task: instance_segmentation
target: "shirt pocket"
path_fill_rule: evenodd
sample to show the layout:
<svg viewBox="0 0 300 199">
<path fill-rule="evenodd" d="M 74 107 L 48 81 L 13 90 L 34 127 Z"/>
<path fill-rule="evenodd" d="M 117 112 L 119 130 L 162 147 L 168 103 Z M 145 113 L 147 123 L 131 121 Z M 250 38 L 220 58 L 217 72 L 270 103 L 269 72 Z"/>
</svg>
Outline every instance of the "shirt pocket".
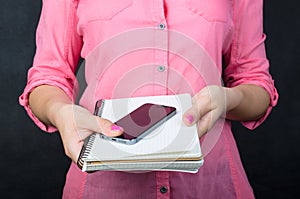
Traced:
<svg viewBox="0 0 300 199">
<path fill-rule="evenodd" d="M 229 9 L 229 4 L 228 0 L 185 0 L 185 5 L 188 10 L 193 13 L 202 17 L 208 21 L 226 22 L 228 21 Z"/>
<path fill-rule="evenodd" d="M 133 0 L 85 0 L 81 0 L 80 2 L 79 9 L 79 13 L 80 11 L 84 13 L 83 17 L 85 22 L 87 22 L 97 20 L 111 20 L 120 13 L 124 11 L 128 8 L 133 4 Z"/>
</svg>

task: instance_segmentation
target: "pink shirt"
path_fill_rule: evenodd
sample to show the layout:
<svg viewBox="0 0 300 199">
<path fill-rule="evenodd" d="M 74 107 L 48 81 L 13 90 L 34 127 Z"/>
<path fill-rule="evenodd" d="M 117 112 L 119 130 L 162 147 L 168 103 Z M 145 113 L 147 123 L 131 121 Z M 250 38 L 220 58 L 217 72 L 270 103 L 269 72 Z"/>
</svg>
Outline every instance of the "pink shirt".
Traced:
<svg viewBox="0 0 300 199">
<path fill-rule="evenodd" d="M 96 100 L 103 98 L 114 98 L 135 96 L 176 94 L 188 92 L 193 95 L 206 85 L 220 83 L 221 76 L 228 87 L 244 84 L 254 84 L 262 86 L 270 95 L 271 102 L 267 112 L 262 118 L 256 121 L 242 122 L 246 127 L 253 129 L 263 122 L 277 102 L 278 95 L 269 72 L 269 64 L 266 58 L 264 44 L 265 36 L 262 29 L 262 0 L 153 0 L 108 0 L 43 0 L 43 7 L 36 39 L 37 49 L 33 65 L 28 74 L 28 83 L 20 99 L 20 104 L 24 106 L 29 115 L 40 128 L 49 132 L 57 131 L 55 127 L 45 125 L 33 115 L 28 104 L 28 94 L 37 86 L 43 84 L 55 85 L 61 88 L 74 100 L 76 91 L 76 79 L 74 74 L 80 54 L 86 60 L 86 74 L 87 88 L 80 102 L 81 105 L 92 111 Z M 67 176 L 63 197 L 68 198 L 204 198 L 254 198 L 253 192 L 245 174 L 231 130 L 229 121 L 225 121 L 219 128 L 218 138 L 211 148 L 204 149 L 205 162 L 197 174 L 192 174 L 173 172 L 148 172 L 144 173 L 108 172 L 82 173 L 73 162 Z M 222 72 L 222 57 L 227 66 Z M 213 132 L 208 132 L 207 136 L 214 136 Z"/>
</svg>

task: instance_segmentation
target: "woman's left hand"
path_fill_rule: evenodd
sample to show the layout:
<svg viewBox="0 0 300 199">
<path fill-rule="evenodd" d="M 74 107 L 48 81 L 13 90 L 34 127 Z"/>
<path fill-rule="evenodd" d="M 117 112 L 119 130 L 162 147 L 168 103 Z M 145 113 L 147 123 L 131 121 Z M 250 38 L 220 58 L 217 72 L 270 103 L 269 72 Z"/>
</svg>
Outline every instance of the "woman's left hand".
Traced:
<svg viewBox="0 0 300 199">
<path fill-rule="evenodd" d="M 262 117 L 266 113 L 267 109 L 270 105 L 270 97 L 267 91 L 263 88 L 257 85 L 249 84 L 242 84 L 231 88 L 218 86 L 214 85 L 205 87 L 198 93 L 193 97 L 192 102 L 192 106 L 183 116 L 183 120 L 186 125 L 189 126 L 196 124 L 198 125 L 198 133 L 200 137 L 205 133 L 212 128 L 216 121 L 221 117 L 232 120 L 245 121 L 256 120 Z"/>
<path fill-rule="evenodd" d="M 192 98 L 192 107 L 188 110 L 187 110 L 183 116 L 183 120 L 186 125 L 190 126 L 196 123 L 198 127 L 198 132 L 199 138 L 205 133 L 212 128 L 215 123 L 220 117 L 225 116 L 227 107 L 225 90 L 230 88 L 218 86 L 212 85 L 214 86 L 209 86 L 205 87 Z"/>
</svg>

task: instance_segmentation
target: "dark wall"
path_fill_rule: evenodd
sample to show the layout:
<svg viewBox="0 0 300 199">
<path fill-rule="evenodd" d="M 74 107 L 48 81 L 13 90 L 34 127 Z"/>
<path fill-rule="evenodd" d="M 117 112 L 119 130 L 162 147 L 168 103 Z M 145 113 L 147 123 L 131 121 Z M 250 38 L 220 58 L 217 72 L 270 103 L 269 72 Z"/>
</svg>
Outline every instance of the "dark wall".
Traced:
<svg viewBox="0 0 300 199">
<path fill-rule="evenodd" d="M 44 133 L 35 126 L 18 104 L 18 98 L 24 87 L 26 80 L 26 73 L 31 64 L 35 48 L 35 31 L 41 8 L 41 0 L 18 0 L 10 1 L 0 0 L 0 66 L 1 74 L 0 78 L 1 102 L 0 124 L 1 132 L 0 145 L 1 149 L 0 182 L 0 198 L 60 198 L 68 166 L 70 162 L 65 156 L 58 133 L 50 134 Z M 292 0 L 284 2 L 277 0 L 265 0 L 265 31 L 267 35 L 267 51 L 271 65 L 271 71 L 280 95 L 279 103 L 265 123 L 254 131 L 249 131 L 236 122 L 233 127 L 244 165 L 257 198 L 295 198 L 300 194 L 300 190 L 297 185 L 300 177 L 299 151 L 300 133 L 300 117 L 298 113 L 300 109 L 299 99 L 300 95 L 299 83 L 300 75 L 299 47 L 300 41 L 299 18 L 297 0 Z"/>
<path fill-rule="evenodd" d="M 27 71 L 31 64 L 35 49 L 35 31 L 40 14 L 41 4 L 41 0 L 16 0 L 10 1 L 0 0 L 0 67 L 1 73 L 0 77 L 1 81 L 0 88 L 1 93 L 0 114 L 0 122 L 1 136 L 0 141 L 1 153 L 0 168 L 0 198 L 60 198 L 65 176 L 69 161 L 64 155 L 63 149 L 58 133 L 51 135 L 42 132 L 33 124 L 24 111 L 18 104 L 18 95 L 20 95 L 26 82 L 26 77 Z"/>
<path fill-rule="evenodd" d="M 265 4 L 264 11 L 265 21 L 264 25 L 267 36 L 266 46 L 271 65 L 270 69 L 280 96 L 278 105 L 264 124 L 253 132 L 247 130 L 238 125 L 234 127 L 235 134 L 245 167 L 252 185 L 255 191 L 257 198 L 299 198 L 300 194 L 299 184 L 300 170 L 299 172 L 300 165 L 299 161 L 300 155 L 300 126 L 299 117 L 300 105 L 299 101 L 300 93 L 299 83 L 300 77 L 300 48 L 299 50 L 300 38 L 299 7 L 296 0 L 292 0 L 284 2 L 277 0 L 265 0 Z"/>
</svg>

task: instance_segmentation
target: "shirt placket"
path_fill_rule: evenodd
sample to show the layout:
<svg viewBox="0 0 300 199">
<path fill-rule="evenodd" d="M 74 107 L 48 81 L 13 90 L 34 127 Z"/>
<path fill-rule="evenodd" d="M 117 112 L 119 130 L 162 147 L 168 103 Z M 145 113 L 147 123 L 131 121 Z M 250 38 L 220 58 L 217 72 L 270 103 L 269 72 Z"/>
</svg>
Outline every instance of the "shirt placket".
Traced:
<svg viewBox="0 0 300 199">
<path fill-rule="evenodd" d="M 157 198 L 162 199 L 169 199 L 170 197 L 170 189 L 169 176 L 169 172 L 163 171 L 157 171 L 156 174 L 156 194 Z"/>
<path fill-rule="evenodd" d="M 153 80 L 155 84 L 160 85 L 154 87 L 154 91 L 155 95 L 162 95 L 167 94 L 167 87 L 168 69 L 169 71 L 168 62 L 168 27 L 167 22 L 164 11 L 164 1 L 162 0 L 155 0 L 157 1 L 153 1 L 153 14 L 154 36 L 154 71 Z"/>
<path fill-rule="evenodd" d="M 154 94 L 159 95 L 167 94 L 168 88 L 168 84 L 167 86 L 168 80 L 168 69 L 169 71 L 168 62 L 168 40 L 169 42 L 168 35 L 168 28 L 167 21 L 165 16 L 164 7 L 164 0 L 154 0 L 152 6 L 152 11 L 154 30 L 154 67 L 153 71 L 154 75 L 153 77 L 154 83 L 160 85 L 154 87 Z M 159 171 L 156 174 L 156 192 L 157 198 L 166 199 L 170 198 L 170 189 L 169 176 L 169 172 Z"/>
</svg>

